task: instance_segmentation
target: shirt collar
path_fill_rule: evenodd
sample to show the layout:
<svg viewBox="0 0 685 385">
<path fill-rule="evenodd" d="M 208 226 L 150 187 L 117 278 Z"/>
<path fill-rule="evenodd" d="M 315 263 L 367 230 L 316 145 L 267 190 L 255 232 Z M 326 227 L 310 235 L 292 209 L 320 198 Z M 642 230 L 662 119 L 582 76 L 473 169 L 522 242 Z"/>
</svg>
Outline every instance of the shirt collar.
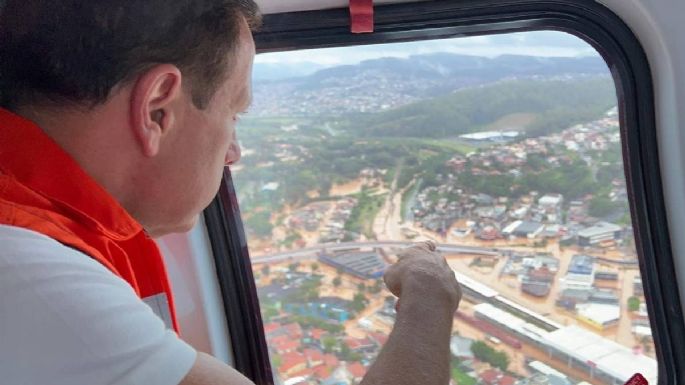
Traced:
<svg viewBox="0 0 685 385">
<path fill-rule="evenodd" d="M 76 220 L 94 227 L 105 235 L 114 239 L 122 240 L 131 238 L 143 230 L 141 225 L 101 186 L 84 171 L 75 160 L 33 122 L 0 108 L 0 169 L 34 191 L 39 193 L 54 202 L 59 202 L 66 209 L 79 216 Z"/>
</svg>

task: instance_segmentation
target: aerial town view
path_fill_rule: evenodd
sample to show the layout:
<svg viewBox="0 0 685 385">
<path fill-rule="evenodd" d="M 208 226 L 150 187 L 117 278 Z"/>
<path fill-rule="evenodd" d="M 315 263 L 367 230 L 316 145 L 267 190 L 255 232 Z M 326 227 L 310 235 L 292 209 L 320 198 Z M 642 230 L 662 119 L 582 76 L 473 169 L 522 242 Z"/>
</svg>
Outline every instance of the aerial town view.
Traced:
<svg viewBox="0 0 685 385">
<path fill-rule="evenodd" d="M 239 130 L 244 159 L 231 170 L 245 224 L 275 380 L 280 384 L 358 384 L 387 339 L 395 318 L 395 300 L 381 280 L 385 268 L 395 261 L 395 254 L 415 241 L 433 239 L 460 281 L 464 295 L 454 319 L 451 342 L 452 383 L 462 385 L 606 385 L 623 384 L 637 371 L 656 384 L 657 365 L 633 235 L 621 149 L 621 137 L 615 89 L 605 63 L 597 56 L 558 58 L 504 55 L 491 58 L 442 53 L 362 61 L 358 64 L 317 69 L 310 73 L 255 79 L 254 114 L 244 117 Z"/>
</svg>

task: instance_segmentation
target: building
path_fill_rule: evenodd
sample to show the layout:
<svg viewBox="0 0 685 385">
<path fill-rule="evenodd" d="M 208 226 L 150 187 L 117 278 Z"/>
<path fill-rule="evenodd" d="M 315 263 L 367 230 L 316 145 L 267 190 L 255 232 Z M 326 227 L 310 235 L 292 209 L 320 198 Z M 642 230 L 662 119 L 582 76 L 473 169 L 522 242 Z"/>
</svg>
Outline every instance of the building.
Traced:
<svg viewBox="0 0 685 385">
<path fill-rule="evenodd" d="M 380 255 L 376 251 L 360 252 L 356 252 L 344 253 L 336 255 L 323 255 L 319 257 L 319 261 L 341 270 L 347 273 L 363 279 L 374 279 L 382 277 L 386 267 L 386 264 Z"/>
<path fill-rule="evenodd" d="M 592 291 L 589 298 L 588 297 L 588 302 L 593 303 L 600 304 L 615 305 L 619 305 L 619 299 L 614 290 L 604 289 L 597 289 Z"/>
<path fill-rule="evenodd" d="M 471 350 L 471 346 L 474 340 L 468 338 L 457 335 L 452 335 L 450 343 L 450 350 L 452 355 L 457 358 L 461 360 L 469 360 L 474 358 L 473 354 Z"/>
<path fill-rule="evenodd" d="M 617 272 L 605 271 L 596 271 L 595 273 L 594 286 L 598 288 L 611 289 L 617 289 L 619 285 L 619 279 L 618 281 L 619 276 Z"/>
<path fill-rule="evenodd" d="M 489 369 L 479 373 L 480 383 L 484 385 L 513 385 L 517 380 L 513 377 L 503 373 L 497 369 Z"/>
<path fill-rule="evenodd" d="M 568 289 L 585 290 L 592 288 L 594 277 L 594 272 L 595 268 L 594 263 L 594 257 L 583 255 L 574 255 L 570 263 L 566 276 L 560 280 L 562 285 L 561 286 L 562 290 Z"/>
<path fill-rule="evenodd" d="M 524 277 L 521 283 L 521 291 L 527 294 L 537 297 L 546 297 L 550 292 L 552 284 L 548 281 L 544 281 L 528 277 Z"/>
<path fill-rule="evenodd" d="M 616 305 L 592 303 L 588 303 L 584 304 L 580 304 L 576 305 L 577 319 L 592 327 L 600 331 L 617 325 L 620 319 L 620 306 Z"/>
<path fill-rule="evenodd" d="M 527 238 L 532 239 L 536 237 L 541 234 L 544 229 L 544 225 L 538 222 L 522 221 L 514 221 L 505 228 L 502 232 L 504 235 L 509 236 L 523 237 Z"/>
<path fill-rule="evenodd" d="M 549 354 L 566 362 L 571 366 L 584 371 L 600 381 L 610 384 L 620 385 L 625 383 L 635 372 L 640 373 L 651 383 L 657 384 L 657 364 L 656 360 L 636 352 L 613 341 L 579 327 L 575 326 L 568 326 L 550 333 L 545 337 Z"/>
<path fill-rule="evenodd" d="M 645 296 L 644 295 L 644 291 L 643 284 L 640 276 L 634 278 L 633 283 L 633 295 L 639 297 Z"/>
<path fill-rule="evenodd" d="M 591 295 L 592 287 L 588 287 L 583 289 L 564 289 L 560 292 L 557 300 L 556 305 L 564 308 L 570 310 L 575 310 L 577 304 L 586 303 Z"/>
<path fill-rule="evenodd" d="M 539 361 L 533 361 L 528 364 L 529 368 L 539 376 L 543 376 L 543 378 L 537 377 L 536 381 L 529 382 L 530 385 L 539 384 L 560 385 L 571 385 L 571 383 L 566 375 L 558 371 L 544 363 Z M 534 375 L 531 379 L 536 378 Z"/>
<path fill-rule="evenodd" d="M 545 209 L 559 209 L 563 202 L 563 195 L 559 194 L 548 194 L 541 197 L 538 201 L 538 205 Z"/>
<path fill-rule="evenodd" d="M 578 244 L 581 246 L 593 246 L 605 241 L 613 241 L 621 238 L 622 231 L 622 227 L 608 222 L 599 222 L 595 225 L 584 229 L 578 232 Z"/>
</svg>

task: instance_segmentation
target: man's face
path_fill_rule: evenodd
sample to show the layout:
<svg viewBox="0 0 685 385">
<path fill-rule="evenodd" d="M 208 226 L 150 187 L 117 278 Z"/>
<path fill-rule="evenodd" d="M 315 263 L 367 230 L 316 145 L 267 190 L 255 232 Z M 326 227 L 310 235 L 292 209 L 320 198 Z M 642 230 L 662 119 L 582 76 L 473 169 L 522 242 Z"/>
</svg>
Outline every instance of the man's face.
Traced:
<svg viewBox="0 0 685 385">
<path fill-rule="evenodd" d="M 230 64 L 230 74 L 213 97 L 208 107 L 202 110 L 195 107 L 189 94 L 185 99 L 183 112 L 179 117 L 176 128 L 170 135 L 167 150 L 163 160 L 166 164 L 163 173 L 170 179 L 163 183 L 166 191 L 159 192 L 165 203 L 166 221 L 173 222 L 162 232 L 188 230 L 194 225 L 200 212 L 210 203 L 218 190 L 223 173 L 224 166 L 237 162 L 241 156 L 235 128 L 239 114 L 245 112 L 251 102 L 251 72 L 255 49 L 253 40 L 247 24 L 243 23 L 239 45 Z"/>
</svg>

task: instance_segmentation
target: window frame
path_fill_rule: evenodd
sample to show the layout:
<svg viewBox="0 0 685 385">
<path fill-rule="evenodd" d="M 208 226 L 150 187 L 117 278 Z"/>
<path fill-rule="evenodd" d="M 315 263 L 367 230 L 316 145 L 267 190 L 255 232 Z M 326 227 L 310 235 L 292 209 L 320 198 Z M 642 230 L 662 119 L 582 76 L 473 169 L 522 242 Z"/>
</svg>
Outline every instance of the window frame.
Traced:
<svg viewBox="0 0 685 385">
<path fill-rule="evenodd" d="M 570 33 L 584 40 L 597 50 L 607 63 L 617 90 L 624 168 L 640 269 L 657 356 L 659 384 L 676 384 L 682 381 L 685 368 L 685 350 L 677 348 L 685 345 L 685 328 L 669 235 L 659 163 L 653 86 L 649 63 L 642 47 L 628 26 L 608 8 L 590 0 L 443 0 L 375 6 L 375 32 L 371 34 L 351 34 L 349 30 L 349 12 L 346 8 L 265 15 L 263 29 L 254 35 L 258 53 L 316 48 L 349 46 L 544 30 L 554 30 Z M 237 369 L 258 384 L 274 384 L 246 239 L 231 175 L 227 168 L 217 199 L 205 210 L 208 231 L 214 254 Z"/>
</svg>

